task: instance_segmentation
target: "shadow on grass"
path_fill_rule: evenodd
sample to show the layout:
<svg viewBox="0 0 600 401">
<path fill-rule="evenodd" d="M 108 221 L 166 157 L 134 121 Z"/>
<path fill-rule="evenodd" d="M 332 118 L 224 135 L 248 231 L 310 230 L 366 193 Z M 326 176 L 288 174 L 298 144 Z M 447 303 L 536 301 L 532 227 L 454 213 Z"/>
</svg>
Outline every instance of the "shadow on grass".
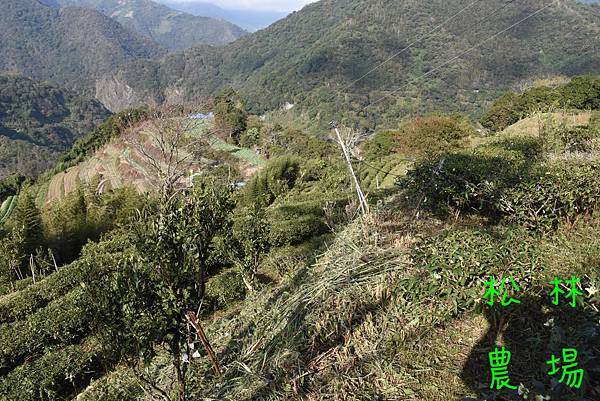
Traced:
<svg viewBox="0 0 600 401">
<path fill-rule="evenodd" d="M 552 305 L 550 293 L 542 298 L 527 298 L 521 300 L 521 304 L 488 309 L 484 312 L 490 326 L 487 332 L 472 350 L 460 376 L 473 392 L 480 396 L 479 400 L 524 400 L 581 401 L 600 401 L 600 315 L 597 311 L 598 305 L 580 305 L 572 309 L 564 299 L 559 306 Z M 583 381 L 580 388 L 572 388 L 567 385 L 567 376 L 561 384 L 562 370 L 553 375 L 549 375 L 551 367 L 548 363 L 554 355 L 562 360 L 562 351 L 566 348 L 576 349 L 578 366 L 574 369 L 584 369 Z M 499 390 L 491 389 L 492 375 L 489 357 L 489 353 L 503 347 L 512 354 L 508 367 L 510 384 L 521 388 L 516 390 L 503 389 Z"/>
</svg>

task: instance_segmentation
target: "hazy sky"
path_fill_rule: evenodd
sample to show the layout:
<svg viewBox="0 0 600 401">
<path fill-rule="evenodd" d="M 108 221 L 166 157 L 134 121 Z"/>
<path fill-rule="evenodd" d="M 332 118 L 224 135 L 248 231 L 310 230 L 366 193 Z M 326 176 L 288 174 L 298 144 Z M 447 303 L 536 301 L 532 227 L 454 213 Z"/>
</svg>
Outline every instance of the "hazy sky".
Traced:
<svg viewBox="0 0 600 401">
<path fill-rule="evenodd" d="M 222 7 L 232 9 L 247 8 L 264 10 L 268 10 L 289 12 L 300 9 L 305 5 L 313 2 L 317 0 L 201 0 L 218 5 Z M 176 0 L 180 2 L 193 1 L 199 1 L 197 0 Z"/>
</svg>

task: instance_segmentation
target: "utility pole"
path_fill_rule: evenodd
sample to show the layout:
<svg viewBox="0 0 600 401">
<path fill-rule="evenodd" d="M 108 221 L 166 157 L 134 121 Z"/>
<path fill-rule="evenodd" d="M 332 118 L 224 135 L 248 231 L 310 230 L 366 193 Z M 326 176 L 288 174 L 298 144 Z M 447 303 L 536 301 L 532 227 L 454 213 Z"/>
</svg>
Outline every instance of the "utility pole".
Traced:
<svg viewBox="0 0 600 401">
<path fill-rule="evenodd" d="M 355 185 L 360 208 L 363 215 L 367 214 L 369 210 L 369 207 L 364 193 L 361 188 L 360 183 L 356 175 L 351 162 L 350 154 L 346 146 L 346 144 L 341 135 L 338 128 L 337 122 L 333 121 L 329 124 L 336 132 L 337 139 L 342 149 L 343 154 L 346 161 L 347 166 Z"/>
</svg>

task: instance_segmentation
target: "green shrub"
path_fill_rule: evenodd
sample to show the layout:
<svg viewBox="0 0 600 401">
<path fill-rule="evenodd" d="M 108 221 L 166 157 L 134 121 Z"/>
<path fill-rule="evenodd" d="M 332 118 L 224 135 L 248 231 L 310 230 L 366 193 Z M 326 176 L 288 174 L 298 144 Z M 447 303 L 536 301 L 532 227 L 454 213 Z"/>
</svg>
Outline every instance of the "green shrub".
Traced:
<svg viewBox="0 0 600 401">
<path fill-rule="evenodd" d="M 37 310 L 43 307 L 53 300 L 62 296 L 68 292 L 80 282 L 86 273 L 80 263 L 76 262 L 62 268 L 57 272 L 52 274 L 48 277 L 34 284 L 29 280 L 29 285 L 25 288 L 12 294 L 6 298 L 0 299 L 0 324 L 2 324 L 19 319 L 23 319 Z"/>
<path fill-rule="evenodd" d="M 377 133 L 366 142 L 363 147 L 364 157 L 368 160 L 377 160 L 388 155 L 392 154 L 397 145 L 395 139 L 397 132 L 389 130 L 391 131 L 382 131 Z"/>
<path fill-rule="evenodd" d="M 30 315 L 27 319 L 0 326 L 0 364 L 3 369 L 11 368 L 20 364 L 27 356 L 36 354 L 51 346 L 71 344 L 86 335 L 89 331 L 89 326 L 94 316 L 87 308 L 82 296 L 83 290 L 79 287 L 61 298 L 54 300 L 47 306 Z"/>
<path fill-rule="evenodd" d="M 527 179 L 512 187 L 505 190 L 500 200 L 499 208 L 509 219 L 529 228 L 552 230 L 562 223 L 573 223 L 584 216 L 593 214 L 600 204 L 600 164 L 585 162 L 555 162 L 540 167 L 528 175 Z"/>
<path fill-rule="evenodd" d="M 515 142 L 499 143 L 489 147 L 482 147 L 473 151 L 450 154 L 418 164 L 408 177 L 408 187 L 420 200 L 421 205 L 435 213 L 446 216 L 461 213 L 478 214 L 494 219 L 504 218 L 532 229 L 550 230 L 563 223 L 573 223 L 583 216 L 592 214 L 600 203 L 600 166 L 597 162 L 575 161 L 540 162 L 537 157 L 541 143 L 526 139 Z"/>
<path fill-rule="evenodd" d="M 589 128 L 593 131 L 598 135 L 600 136 L 600 111 L 596 111 L 591 114 L 589 125 Z"/>
<path fill-rule="evenodd" d="M 413 170 L 408 173 L 406 186 L 419 198 L 422 206 L 437 214 L 446 216 L 458 213 L 477 213 L 492 217 L 500 217 L 498 203 L 504 189 L 515 185 L 522 180 L 528 169 L 531 162 L 526 156 L 526 152 L 533 152 L 538 143 L 531 140 L 526 140 L 489 147 L 483 147 L 472 150 L 449 154 L 427 160 L 417 164 Z"/>
<path fill-rule="evenodd" d="M 244 191 L 248 203 L 264 202 L 269 205 L 279 196 L 293 188 L 296 182 L 300 168 L 300 160 L 296 158 L 287 156 L 270 160 L 263 170 L 249 181 Z"/>
<path fill-rule="evenodd" d="M 279 246 L 297 244 L 315 236 L 327 232 L 328 228 L 324 220 L 324 211 L 321 202 L 317 201 L 307 201 L 303 202 L 293 203 L 291 202 L 278 206 L 268 211 L 268 218 L 270 225 L 270 242 L 272 246 Z"/>
<path fill-rule="evenodd" d="M 486 128 L 495 132 L 500 131 L 517 122 L 521 117 L 523 111 L 519 102 L 519 95 L 509 92 L 504 95 L 495 102 L 488 111 L 484 114 L 480 120 L 480 123 Z"/>
<path fill-rule="evenodd" d="M 594 130 L 587 126 L 578 126 L 576 127 L 563 127 L 556 131 L 555 134 L 560 142 L 564 150 L 572 151 L 587 152 L 593 150 L 594 146 L 591 141 L 600 137 L 600 132 Z"/>
<path fill-rule="evenodd" d="M 595 110 L 600 109 L 600 78 L 595 80 L 588 77 L 575 77 L 568 83 L 557 88 L 541 87 L 534 87 L 521 94 L 508 93 L 499 98 L 483 116 L 480 121 L 483 126 L 493 131 L 500 131 L 537 111 L 546 112 L 556 108 L 560 108 L 584 110 Z"/>
<path fill-rule="evenodd" d="M 214 276 L 207 281 L 206 294 L 208 298 L 213 300 L 218 307 L 225 307 L 239 301 L 244 300 L 246 293 L 246 287 L 241 276 L 240 272 L 233 270 L 228 270 Z"/>
<path fill-rule="evenodd" d="M 434 115 L 425 117 L 418 117 L 408 122 L 402 126 L 395 136 L 395 151 L 405 156 L 416 157 L 427 155 L 438 154 L 458 149 L 464 147 L 466 138 L 474 133 L 472 127 L 465 121 L 455 117 L 439 115 Z"/>
<path fill-rule="evenodd" d="M 24 279 L 14 282 L 14 288 L 10 284 L 6 284 L 0 285 L 0 297 L 16 292 L 21 291 L 25 289 L 33 283 L 32 277 L 28 277 Z M 0 302 L 4 302 L 4 300 L 0 300 Z"/>
<path fill-rule="evenodd" d="M 589 77 L 574 77 L 571 81 L 560 88 L 561 100 L 563 107 L 579 109 L 580 110 L 595 110 L 600 109 L 600 78 L 594 80 Z"/>
<path fill-rule="evenodd" d="M 24 401 L 55 400 L 69 399 L 74 395 L 75 391 L 88 385 L 91 379 L 98 377 L 103 373 L 102 364 L 107 358 L 100 352 L 101 348 L 96 340 L 92 338 L 80 344 L 63 347 L 46 353 L 38 359 L 32 362 L 22 364 L 0 379 L 0 395 L 3 399 Z"/>
</svg>

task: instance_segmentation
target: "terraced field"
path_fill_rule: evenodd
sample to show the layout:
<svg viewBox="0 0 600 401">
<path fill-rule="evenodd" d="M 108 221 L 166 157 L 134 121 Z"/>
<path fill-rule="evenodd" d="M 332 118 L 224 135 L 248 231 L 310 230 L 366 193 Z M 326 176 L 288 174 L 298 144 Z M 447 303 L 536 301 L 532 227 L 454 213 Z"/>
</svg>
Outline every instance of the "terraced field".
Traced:
<svg viewBox="0 0 600 401">
<path fill-rule="evenodd" d="M 149 164 L 147 160 L 132 143 L 143 143 L 145 148 L 150 152 L 156 151 L 146 131 L 147 127 L 142 124 L 134 129 L 123 137 L 117 138 L 95 153 L 92 157 L 76 166 L 54 176 L 47 185 L 47 190 L 37 192 L 45 199 L 40 204 L 48 203 L 62 198 L 74 188 L 78 182 L 88 183 L 94 180 L 98 181 L 100 190 L 121 187 L 127 185 L 132 186 L 141 192 L 153 190 L 156 178 L 153 169 Z M 213 149 L 230 153 L 235 159 L 239 160 L 239 169 L 247 176 L 252 175 L 264 165 L 265 161 L 252 150 L 242 148 L 228 144 L 217 138 L 211 138 L 207 141 Z M 207 135 L 212 126 L 212 122 L 198 121 L 196 127 L 189 133 L 193 140 Z M 192 174 L 201 171 L 210 160 L 201 157 L 192 162 Z M 183 153 L 184 157 L 193 156 Z"/>
<path fill-rule="evenodd" d="M 18 197 L 16 196 L 9 196 L 2 204 L 0 207 L 0 224 L 4 223 L 8 218 L 16 205 Z"/>
</svg>

